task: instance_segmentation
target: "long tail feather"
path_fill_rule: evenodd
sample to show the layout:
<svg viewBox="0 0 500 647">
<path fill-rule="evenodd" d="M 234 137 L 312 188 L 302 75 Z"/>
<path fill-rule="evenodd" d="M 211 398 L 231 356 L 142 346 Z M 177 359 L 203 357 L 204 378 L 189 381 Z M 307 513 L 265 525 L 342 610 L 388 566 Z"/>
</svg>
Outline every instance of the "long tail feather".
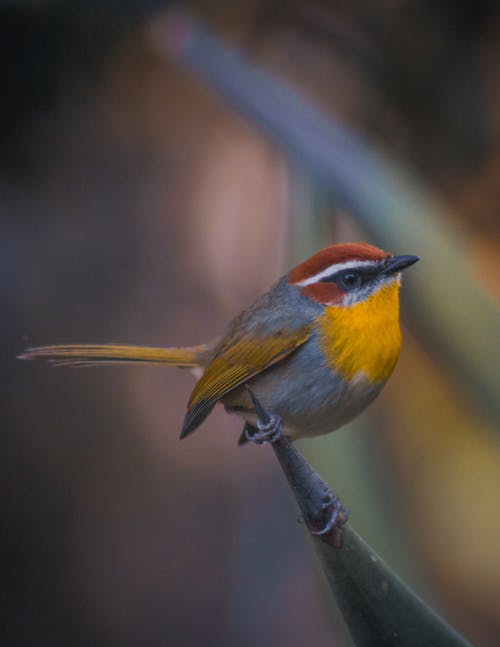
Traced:
<svg viewBox="0 0 500 647">
<path fill-rule="evenodd" d="M 120 345 L 102 345 L 73 344 L 36 347 L 26 349 L 18 358 L 25 360 L 44 359 L 55 365 L 87 366 L 101 364 L 135 363 L 135 362 L 172 365 L 180 367 L 197 367 L 205 365 L 208 349 L 206 345 L 178 348 L 174 347 L 168 348 L 160 348 Z"/>
</svg>

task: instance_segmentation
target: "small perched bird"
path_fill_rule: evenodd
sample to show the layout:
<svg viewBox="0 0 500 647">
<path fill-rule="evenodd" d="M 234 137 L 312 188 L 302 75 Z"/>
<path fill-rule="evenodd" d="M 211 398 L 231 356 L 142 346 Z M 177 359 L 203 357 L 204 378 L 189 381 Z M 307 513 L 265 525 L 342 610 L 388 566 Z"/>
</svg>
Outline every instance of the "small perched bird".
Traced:
<svg viewBox="0 0 500 647">
<path fill-rule="evenodd" d="M 272 440 L 276 428 L 263 429 L 256 414 L 255 401 L 279 420 L 285 434 L 293 439 L 318 435 L 333 431 L 359 414 L 379 393 L 394 369 L 400 352 L 399 295 L 401 271 L 417 261 L 417 256 L 395 256 L 367 243 L 335 244 L 319 252 L 284 275 L 271 289 L 233 319 L 222 336 L 199 346 L 176 348 L 154 348 L 135 346 L 74 344 L 29 348 L 19 357 L 23 359 L 46 359 L 57 364 L 79 365 L 137 362 L 172 365 L 190 368 L 199 378 L 189 400 L 180 438 L 187 436 L 203 422 L 218 401 L 223 403 L 227 411 L 239 414 L 246 421 L 241 439 Z"/>
</svg>

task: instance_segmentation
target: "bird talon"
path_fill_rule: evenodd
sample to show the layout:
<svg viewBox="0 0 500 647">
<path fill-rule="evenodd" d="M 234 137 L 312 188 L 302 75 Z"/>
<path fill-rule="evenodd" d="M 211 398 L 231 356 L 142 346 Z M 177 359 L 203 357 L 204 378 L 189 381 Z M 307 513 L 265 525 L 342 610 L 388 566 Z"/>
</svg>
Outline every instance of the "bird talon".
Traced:
<svg viewBox="0 0 500 647">
<path fill-rule="evenodd" d="M 265 439 L 265 441 L 272 443 L 276 442 L 280 437 L 282 432 L 283 424 L 282 419 L 275 415 L 270 415 L 269 421 L 264 424 L 257 420 L 257 425 L 260 433 Z"/>
<path fill-rule="evenodd" d="M 281 436 L 283 425 L 282 421 L 278 416 L 270 415 L 268 421 L 264 425 L 258 418 L 257 423 L 258 431 L 252 432 L 250 427 L 245 427 L 245 435 L 248 440 L 260 445 L 275 443 Z"/>
<path fill-rule="evenodd" d="M 340 505 L 340 502 L 338 497 L 333 491 L 329 491 L 325 496 L 322 503 L 322 509 L 326 509 L 331 506 L 336 507 Z"/>
<path fill-rule="evenodd" d="M 322 503 L 322 509 L 326 510 L 331 507 L 331 513 L 330 517 L 322 529 L 317 530 L 309 528 L 312 535 L 317 536 L 321 536 L 329 534 L 334 528 L 341 528 L 348 521 L 349 515 L 349 510 L 342 505 L 337 495 L 333 491 L 329 491 L 326 495 Z"/>
<path fill-rule="evenodd" d="M 257 431 L 251 432 L 248 425 L 245 429 L 245 435 L 248 440 L 260 445 L 269 443 L 273 444 L 281 437 L 283 428 L 283 423 L 280 417 L 273 414 L 269 414 L 263 407 L 251 389 L 246 384 L 246 388 L 252 400 L 257 418 Z"/>
</svg>

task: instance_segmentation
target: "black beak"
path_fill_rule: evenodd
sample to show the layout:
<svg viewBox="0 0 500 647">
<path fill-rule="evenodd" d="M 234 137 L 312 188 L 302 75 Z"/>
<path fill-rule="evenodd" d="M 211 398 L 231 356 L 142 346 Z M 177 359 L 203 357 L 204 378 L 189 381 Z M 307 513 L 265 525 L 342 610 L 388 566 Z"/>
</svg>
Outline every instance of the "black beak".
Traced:
<svg viewBox="0 0 500 647">
<path fill-rule="evenodd" d="M 410 255 L 401 255 L 390 258 L 385 262 L 384 266 L 379 274 L 386 275 L 391 275 L 397 273 L 415 263 L 420 259 L 416 256 Z"/>
</svg>

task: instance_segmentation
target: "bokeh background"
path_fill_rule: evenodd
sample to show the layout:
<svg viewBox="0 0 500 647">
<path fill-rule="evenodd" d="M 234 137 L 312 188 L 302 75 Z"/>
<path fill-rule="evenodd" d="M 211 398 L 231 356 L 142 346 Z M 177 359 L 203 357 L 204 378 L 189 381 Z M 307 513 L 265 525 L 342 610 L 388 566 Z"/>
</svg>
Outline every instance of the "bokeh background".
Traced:
<svg viewBox="0 0 500 647">
<path fill-rule="evenodd" d="M 218 408 L 198 432 L 181 443 L 178 436 L 192 382 L 190 374 L 170 368 L 127 367 L 72 370 L 18 362 L 13 358 L 27 345 L 88 341 L 164 345 L 197 343 L 217 335 L 232 315 L 262 292 L 291 265 L 334 241 L 365 239 L 384 244 L 383 232 L 375 240 L 299 159 L 293 159 L 221 95 L 159 46 L 157 26 L 163 23 L 169 2 L 16 1 L 0 6 L 1 85 L 0 134 L 2 451 L 0 455 L 4 589 L 0 628 L 4 645 L 249 645 L 351 645 L 330 597 L 283 477 L 269 448 L 235 446 L 242 424 Z M 436 264 L 432 215 L 416 248 L 406 221 L 391 213 L 391 226 L 408 245 L 393 252 L 418 254 L 423 259 L 406 277 L 404 348 L 396 373 L 375 405 L 355 423 L 329 437 L 301 443 L 301 448 L 351 510 L 353 527 L 417 590 L 476 645 L 499 645 L 500 539 L 498 423 L 475 377 L 461 374 L 428 329 L 446 331 L 462 320 L 465 343 L 480 349 L 492 341 L 481 333 L 486 315 L 472 298 L 478 293 L 490 314 L 499 298 L 500 108 L 500 9 L 496 2 L 266 0 L 232 3 L 203 0 L 177 5 L 235 50 L 289 85 L 381 152 L 443 205 L 436 226 L 445 236 L 442 254 L 458 254 L 466 279 L 461 302 L 426 328 L 428 294 L 446 306 L 449 286 L 462 286 L 463 276 Z M 445 289 L 435 290 L 423 264 L 445 276 Z M 499 344 L 486 347 L 492 362 L 483 368 L 491 384 Z"/>
</svg>

